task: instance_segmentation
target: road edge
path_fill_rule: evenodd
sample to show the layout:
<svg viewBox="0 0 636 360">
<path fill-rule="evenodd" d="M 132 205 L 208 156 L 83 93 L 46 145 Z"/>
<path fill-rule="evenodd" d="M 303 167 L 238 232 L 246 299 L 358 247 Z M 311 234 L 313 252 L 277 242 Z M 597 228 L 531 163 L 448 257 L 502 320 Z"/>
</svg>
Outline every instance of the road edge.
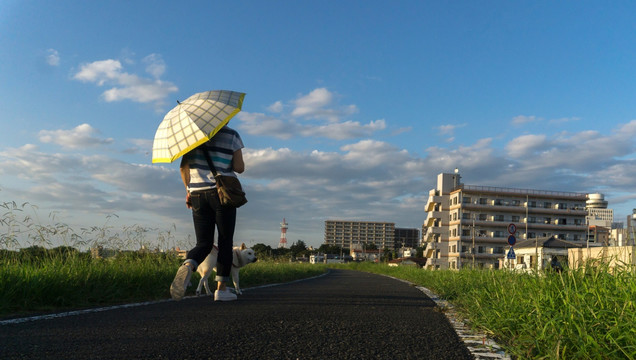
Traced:
<svg viewBox="0 0 636 360">
<path fill-rule="evenodd" d="M 389 275 L 379 274 L 408 284 L 415 287 L 435 302 L 445 315 L 455 330 L 459 337 L 464 343 L 473 356 L 478 360 L 494 359 L 503 360 L 512 360 L 511 356 L 505 353 L 502 347 L 484 333 L 471 328 L 467 324 L 465 319 L 461 318 L 450 302 L 441 298 L 428 288 L 415 284 L 407 280 L 394 277 Z"/>
</svg>

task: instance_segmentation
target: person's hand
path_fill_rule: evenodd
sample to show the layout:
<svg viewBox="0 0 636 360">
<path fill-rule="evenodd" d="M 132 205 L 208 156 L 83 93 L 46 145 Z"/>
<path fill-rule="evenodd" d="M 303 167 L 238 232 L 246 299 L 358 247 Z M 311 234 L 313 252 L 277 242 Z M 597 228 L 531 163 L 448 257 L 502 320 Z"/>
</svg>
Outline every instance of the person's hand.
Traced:
<svg viewBox="0 0 636 360">
<path fill-rule="evenodd" d="M 187 192 L 186 199 L 186 205 L 188 209 L 191 209 L 192 207 L 191 200 L 191 196 L 189 192 Z"/>
</svg>

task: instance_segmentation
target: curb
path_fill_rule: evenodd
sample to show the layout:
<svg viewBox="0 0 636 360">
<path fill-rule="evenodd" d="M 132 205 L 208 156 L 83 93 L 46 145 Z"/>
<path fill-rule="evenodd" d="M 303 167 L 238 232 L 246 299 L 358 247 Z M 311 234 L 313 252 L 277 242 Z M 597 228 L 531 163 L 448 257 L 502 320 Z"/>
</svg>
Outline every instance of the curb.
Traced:
<svg viewBox="0 0 636 360">
<path fill-rule="evenodd" d="M 484 333 L 471 329 L 455 310 L 452 304 L 446 300 L 441 299 L 440 297 L 429 289 L 415 284 L 403 279 L 396 278 L 388 275 L 383 275 L 408 284 L 418 289 L 435 302 L 437 306 L 441 309 L 450 322 L 459 337 L 464 343 L 473 356 L 478 360 L 494 359 L 501 360 L 512 360 L 511 356 L 505 353 L 502 347 Z"/>
</svg>

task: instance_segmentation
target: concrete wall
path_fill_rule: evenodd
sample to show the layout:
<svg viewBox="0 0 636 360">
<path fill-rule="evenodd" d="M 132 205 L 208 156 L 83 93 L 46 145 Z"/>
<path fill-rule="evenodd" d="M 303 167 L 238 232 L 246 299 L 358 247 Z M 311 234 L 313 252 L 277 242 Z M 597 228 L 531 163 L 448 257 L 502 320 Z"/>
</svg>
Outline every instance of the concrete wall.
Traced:
<svg viewBox="0 0 636 360">
<path fill-rule="evenodd" d="M 569 249 L 568 252 L 568 259 L 569 267 L 573 269 L 585 266 L 589 261 L 593 264 L 597 265 L 606 264 L 611 268 L 622 267 L 628 265 L 636 265 L 636 246 L 611 246 L 609 247 L 600 247 Z"/>
</svg>

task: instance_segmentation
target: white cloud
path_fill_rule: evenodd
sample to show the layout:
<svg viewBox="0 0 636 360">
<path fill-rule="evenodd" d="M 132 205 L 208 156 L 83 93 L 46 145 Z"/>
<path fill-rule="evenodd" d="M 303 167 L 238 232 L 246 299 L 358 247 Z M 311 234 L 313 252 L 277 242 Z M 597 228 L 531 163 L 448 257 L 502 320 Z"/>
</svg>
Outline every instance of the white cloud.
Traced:
<svg viewBox="0 0 636 360">
<path fill-rule="evenodd" d="M 576 117 L 566 117 L 562 118 L 554 119 L 549 120 L 549 123 L 552 124 L 561 124 L 578 121 L 581 120 L 580 118 Z"/>
<path fill-rule="evenodd" d="M 295 137 L 315 137 L 332 139 L 337 140 L 343 140 L 370 136 L 375 132 L 386 129 L 386 123 L 383 119 L 372 121 L 366 124 L 354 121 L 347 121 L 335 123 L 329 122 L 323 125 L 304 124 L 291 120 L 286 121 L 280 118 L 270 116 L 260 113 L 253 113 L 241 112 L 237 117 L 240 122 L 239 128 L 249 134 L 254 135 L 263 135 L 272 136 L 281 139 L 289 139 Z"/>
<path fill-rule="evenodd" d="M 384 119 L 373 120 L 365 124 L 355 120 L 340 120 L 344 117 L 357 113 L 358 109 L 354 104 L 341 107 L 334 103 L 334 95 L 323 87 L 312 91 L 307 95 L 291 102 L 296 105 L 290 113 L 284 113 L 283 101 L 277 101 L 267 109 L 276 114 L 275 116 L 259 113 L 240 112 L 237 116 L 239 122 L 238 129 L 252 135 L 264 135 L 271 136 L 281 139 L 288 139 L 296 137 L 311 137 L 341 140 L 368 137 L 379 131 L 386 129 L 387 125 Z M 298 118 L 311 118 L 316 121 L 304 122 Z"/>
<path fill-rule="evenodd" d="M 267 108 L 269 112 L 279 113 L 283 111 L 283 105 L 281 101 L 277 101 L 271 105 Z"/>
<path fill-rule="evenodd" d="M 293 122 L 288 122 L 276 117 L 266 115 L 262 113 L 250 113 L 243 111 L 238 114 L 236 118 L 239 122 L 238 128 L 247 133 L 253 135 L 267 135 L 282 139 L 289 139 L 296 133 L 297 125 Z"/>
<path fill-rule="evenodd" d="M 458 128 L 462 128 L 466 126 L 468 124 L 462 123 L 464 124 L 453 124 L 441 125 L 437 127 L 436 128 L 441 136 L 446 136 L 448 137 L 447 142 L 452 142 L 455 138 L 454 136 L 455 132 Z"/>
<path fill-rule="evenodd" d="M 330 107 L 334 100 L 334 94 L 325 88 L 318 88 L 313 90 L 308 94 L 300 97 L 294 101 L 295 107 L 291 113 L 291 117 L 298 117 L 310 119 L 323 119 L 332 122 L 338 122 L 342 117 L 351 115 L 357 113 L 359 109 L 354 105 L 348 105 L 338 109 Z"/>
<path fill-rule="evenodd" d="M 146 64 L 146 72 L 150 74 L 157 79 L 161 77 L 164 73 L 166 69 L 166 65 L 162 58 L 160 54 L 152 54 L 145 57 L 142 62 Z"/>
<path fill-rule="evenodd" d="M 518 137 L 511 141 L 506 145 L 506 149 L 508 152 L 508 154 L 514 158 L 519 158 L 530 155 L 536 151 L 544 150 L 547 144 L 545 135 L 524 135 Z"/>
<path fill-rule="evenodd" d="M 512 120 L 512 124 L 515 125 L 520 125 L 524 124 L 539 121 L 537 120 L 541 120 L 535 116 L 530 116 L 521 115 L 514 117 Z"/>
<path fill-rule="evenodd" d="M 122 64 L 116 60 L 109 59 L 107 60 L 96 61 L 88 64 L 83 64 L 80 69 L 74 76 L 75 79 L 85 82 L 94 82 L 101 86 L 107 81 L 116 80 L 121 74 Z"/>
<path fill-rule="evenodd" d="M 111 137 L 105 139 L 94 136 L 99 134 L 99 131 L 88 124 L 82 124 L 70 130 L 43 130 L 39 132 L 38 137 L 41 142 L 46 143 L 52 143 L 68 149 L 76 149 L 96 146 L 110 144 L 114 141 Z"/>
<path fill-rule="evenodd" d="M 60 64 L 60 58 L 59 53 L 57 50 L 53 49 L 48 49 L 46 53 L 46 63 L 51 66 L 59 66 Z"/>
<path fill-rule="evenodd" d="M 56 211 L 61 210 L 73 214 L 72 221 L 79 217 L 89 216 L 93 219 L 91 225 L 97 225 L 105 215 L 115 213 L 126 213 L 125 223 L 143 220 L 145 226 L 154 226 L 175 223 L 192 225 L 182 202 L 183 189 L 177 169 L 169 169 L 161 166 L 141 165 L 121 161 L 105 155 L 84 155 L 78 152 L 70 153 L 46 153 L 41 151 L 35 145 L 26 145 L 19 148 L 10 148 L 0 151 L 0 171 L 3 175 L 3 190 L 13 193 L 13 200 L 22 200 L 44 208 L 48 207 Z M 19 185 L 12 185 L 12 179 L 20 179 Z"/>
<path fill-rule="evenodd" d="M 308 137 L 315 136 L 328 138 L 337 140 L 341 140 L 371 136 L 374 132 L 386 129 L 386 121 L 382 119 L 380 120 L 372 121 L 367 124 L 362 124 L 358 122 L 351 121 L 347 121 L 339 123 L 330 123 L 325 125 L 315 126 L 302 126 L 300 133 L 304 136 Z"/>
<path fill-rule="evenodd" d="M 74 79 L 84 82 L 89 82 L 94 83 L 101 87 L 106 84 L 115 85 L 102 93 L 103 100 L 110 102 L 125 100 L 130 100 L 142 103 L 154 103 L 158 106 L 162 105 L 166 97 L 171 93 L 178 91 L 178 88 L 172 83 L 160 80 L 159 78 L 165 71 L 165 64 L 160 56 L 156 54 L 152 54 L 144 58 L 143 62 L 146 64 L 146 70 L 153 78 L 151 79 L 140 77 L 136 75 L 123 72 L 123 67 L 120 61 L 111 59 L 97 61 L 90 63 L 81 65 L 80 70 L 74 75 Z"/>
<path fill-rule="evenodd" d="M 324 114 L 324 108 L 332 102 L 334 95 L 325 88 L 319 88 L 310 92 L 308 95 L 302 96 L 295 101 L 296 108 L 292 112 L 292 116 L 303 116 L 307 117 L 318 116 Z"/>
</svg>

